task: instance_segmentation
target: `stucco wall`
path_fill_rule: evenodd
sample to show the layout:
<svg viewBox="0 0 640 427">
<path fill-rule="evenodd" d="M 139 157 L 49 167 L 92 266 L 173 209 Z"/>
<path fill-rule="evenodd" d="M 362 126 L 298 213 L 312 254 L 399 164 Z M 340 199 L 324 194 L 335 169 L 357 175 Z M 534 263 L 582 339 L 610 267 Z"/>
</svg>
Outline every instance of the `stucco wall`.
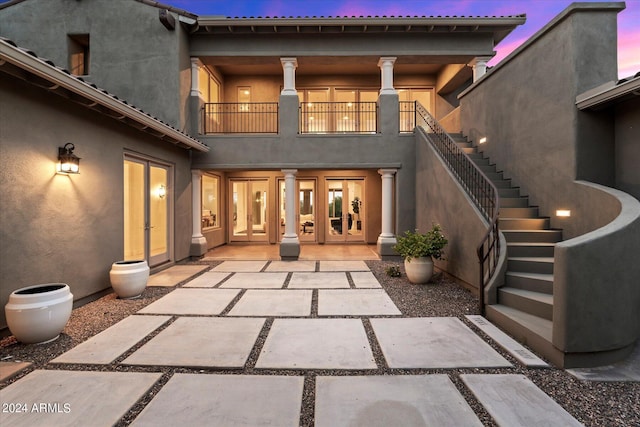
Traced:
<svg viewBox="0 0 640 427">
<path fill-rule="evenodd" d="M 0 307 L 6 304 L 9 293 L 18 288 L 40 283 L 61 282 L 68 283 L 76 300 L 80 299 L 109 288 L 109 270 L 112 263 L 124 257 L 123 192 L 123 157 L 125 149 L 175 164 L 173 196 L 175 228 L 173 260 L 188 258 L 191 233 L 191 178 L 188 152 L 62 98 L 4 75 L 0 80 L 0 99 L 1 159 L 6 166 L 0 169 L 0 197 L 2 203 L 0 229 Z M 81 158 L 79 175 L 56 175 L 57 149 L 68 142 L 75 144 L 75 154 Z M 3 310 L 0 316 L 0 329 L 6 325 Z"/>
<path fill-rule="evenodd" d="M 531 204 L 540 206 L 540 214 L 551 217 L 552 227 L 563 228 L 565 239 L 580 235 L 602 226 L 615 218 L 617 210 L 606 205 L 606 197 L 593 201 L 595 205 L 584 203 L 585 192 L 573 180 L 582 179 L 610 186 L 614 186 L 614 130 L 612 124 L 577 110 L 575 100 L 577 95 L 606 81 L 615 80 L 617 72 L 616 51 L 616 16 L 621 4 L 612 3 L 605 7 L 598 3 L 593 6 L 570 7 L 524 46 L 509 57 L 461 95 L 461 119 L 463 132 L 476 142 L 482 137 L 487 137 L 487 142 L 480 148 L 521 190 L 521 194 L 529 196 Z M 555 216 L 556 209 L 571 209 L 572 217 L 559 223 Z"/>
<path fill-rule="evenodd" d="M 476 251 L 487 229 L 488 225 L 441 159 L 427 139 L 424 133 L 416 131 L 416 192 L 415 196 L 416 210 L 416 226 L 421 232 L 425 232 L 431 228 L 433 223 L 440 224 L 449 242 L 445 250 L 445 260 L 435 262 L 437 267 L 458 278 L 475 291 L 479 288 L 479 266 Z"/>
<path fill-rule="evenodd" d="M 159 20 L 159 9 L 142 3 L 128 0 L 95 0 L 87 1 L 65 0 L 28 0 L 0 10 L 0 35 L 7 38 L 64 68 L 69 68 L 67 34 L 90 34 L 90 73 L 86 79 L 175 127 L 183 129 L 182 121 L 187 111 L 185 104 L 189 83 L 181 94 L 179 73 L 186 74 L 190 82 L 190 64 L 186 63 L 184 56 L 188 57 L 185 32 L 181 25 L 177 24 L 175 31 L 168 31 Z"/>
<path fill-rule="evenodd" d="M 615 136 L 616 140 L 615 152 L 616 188 L 628 193 L 640 200 L 640 96 L 633 99 L 615 106 Z"/>
</svg>

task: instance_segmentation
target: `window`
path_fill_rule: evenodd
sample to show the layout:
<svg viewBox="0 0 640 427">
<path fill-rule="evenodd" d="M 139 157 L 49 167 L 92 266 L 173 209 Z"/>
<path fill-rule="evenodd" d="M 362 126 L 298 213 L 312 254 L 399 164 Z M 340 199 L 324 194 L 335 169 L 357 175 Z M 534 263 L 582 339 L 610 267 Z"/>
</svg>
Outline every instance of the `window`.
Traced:
<svg viewBox="0 0 640 427">
<path fill-rule="evenodd" d="M 68 35 L 68 41 L 69 63 L 70 72 L 74 75 L 89 75 L 89 59 L 90 55 L 89 40 L 89 34 L 76 34 L 74 35 Z"/>
<path fill-rule="evenodd" d="M 202 228 L 216 228 L 220 227 L 220 219 L 219 210 L 220 206 L 219 189 L 219 177 L 211 175 L 202 175 Z"/>
</svg>

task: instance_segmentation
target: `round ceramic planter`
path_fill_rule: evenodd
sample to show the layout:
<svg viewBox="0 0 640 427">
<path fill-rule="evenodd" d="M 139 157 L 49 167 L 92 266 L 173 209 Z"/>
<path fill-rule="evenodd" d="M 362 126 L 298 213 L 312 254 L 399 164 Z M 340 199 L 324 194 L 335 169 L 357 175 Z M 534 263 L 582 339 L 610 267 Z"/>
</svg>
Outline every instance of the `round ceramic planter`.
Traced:
<svg viewBox="0 0 640 427">
<path fill-rule="evenodd" d="M 110 281 L 113 288 L 118 297 L 122 299 L 129 299 L 139 297 L 146 287 L 148 281 L 150 268 L 145 260 L 136 260 L 132 261 L 118 261 L 112 264 L 110 272 Z"/>
<path fill-rule="evenodd" d="M 72 312 L 73 296 L 68 285 L 63 283 L 49 283 L 21 288 L 11 293 L 8 302 L 5 307 L 5 313 L 8 327 L 17 340 L 25 344 L 44 343 L 57 339 L 67 323 Z"/>
<path fill-rule="evenodd" d="M 417 284 L 423 284 L 429 282 L 433 274 L 433 270 L 434 266 L 431 257 L 422 257 L 418 258 L 413 258 L 409 261 L 405 259 L 404 265 L 407 276 L 410 282 Z"/>
</svg>

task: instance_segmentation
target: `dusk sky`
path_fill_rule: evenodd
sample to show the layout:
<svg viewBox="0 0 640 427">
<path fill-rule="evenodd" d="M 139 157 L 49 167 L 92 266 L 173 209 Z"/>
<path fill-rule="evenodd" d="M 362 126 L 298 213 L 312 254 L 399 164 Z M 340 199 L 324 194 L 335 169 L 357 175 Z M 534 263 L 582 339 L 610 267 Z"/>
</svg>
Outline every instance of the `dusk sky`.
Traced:
<svg viewBox="0 0 640 427">
<path fill-rule="evenodd" d="M 573 2 L 569 0 L 434 0 L 160 0 L 159 2 L 180 8 L 201 16 L 216 15 L 234 17 L 345 16 L 392 16 L 497 16 L 526 14 L 527 20 L 525 24 L 519 27 L 497 46 L 497 55 L 488 65 L 494 65 L 529 38 L 569 5 Z M 626 0 L 626 9 L 618 15 L 618 52 L 619 78 L 628 77 L 640 71 L 640 0 Z"/>
</svg>

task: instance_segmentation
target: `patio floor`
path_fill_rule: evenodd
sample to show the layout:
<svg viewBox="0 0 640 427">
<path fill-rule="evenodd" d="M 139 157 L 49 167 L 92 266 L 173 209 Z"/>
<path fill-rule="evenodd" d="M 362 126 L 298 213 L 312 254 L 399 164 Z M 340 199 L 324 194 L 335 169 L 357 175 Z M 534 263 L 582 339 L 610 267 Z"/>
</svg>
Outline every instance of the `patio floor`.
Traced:
<svg viewBox="0 0 640 427">
<path fill-rule="evenodd" d="M 199 275 L 146 307 L 51 361 L 49 370 L 35 370 L 2 390 L 2 402 L 24 402 L 26 411 L 0 414 L 0 425 L 114 425 L 145 395 L 153 393 L 149 403 L 136 415 L 134 426 L 189 425 L 216 426 L 299 425 L 304 396 L 313 396 L 315 426 L 464 425 L 483 425 L 461 392 L 472 393 L 499 426 L 538 425 L 580 425 L 574 418 L 522 374 L 503 374 L 514 366 L 459 318 L 404 318 L 362 260 L 335 262 L 320 260 L 286 263 L 231 260 Z M 440 369 L 473 369 L 457 384 Z M 96 366 L 96 370 L 73 370 L 76 364 Z M 485 372 L 494 367 L 501 370 L 493 374 Z M 41 402 L 50 403 L 39 410 Z M 171 276 L 171 268 L 162 273 Z"/>
</svg>

